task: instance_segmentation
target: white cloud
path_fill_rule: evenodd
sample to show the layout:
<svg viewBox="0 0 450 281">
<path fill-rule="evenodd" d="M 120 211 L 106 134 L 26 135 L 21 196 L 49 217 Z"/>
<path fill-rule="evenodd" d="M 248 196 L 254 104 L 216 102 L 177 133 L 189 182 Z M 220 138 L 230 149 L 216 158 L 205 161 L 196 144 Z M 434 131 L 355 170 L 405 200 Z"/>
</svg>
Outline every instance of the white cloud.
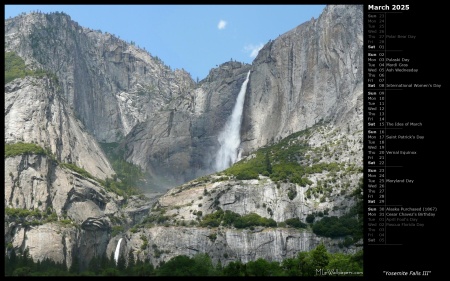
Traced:
<svg viewBox="0 0 450 281">
<path fill-rule="evenodd" d="M 220 20 L 217 27 L 218 27 L 219 30 L 225 29 L 225 28 L 227 24 L 228 23 L 224 20 Z"/>
<path fill-rule="evenodd" d="M 250 44 L 243 47 L 246 52 L 250 52 L 250 55 L 248 55 L 252 58 L 255 58 L 260 50 L 261 50 L 264 45 L 265 44 L 261 43 L 257 45 Z"/>
</svg>

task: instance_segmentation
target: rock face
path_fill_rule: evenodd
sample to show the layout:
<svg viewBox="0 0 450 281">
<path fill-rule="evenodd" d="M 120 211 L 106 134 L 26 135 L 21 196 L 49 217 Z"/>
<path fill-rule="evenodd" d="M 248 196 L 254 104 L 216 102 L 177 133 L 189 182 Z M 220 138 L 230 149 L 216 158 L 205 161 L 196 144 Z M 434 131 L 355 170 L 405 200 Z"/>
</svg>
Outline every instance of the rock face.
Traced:
<svg viewBox="0 0 450 281">
<path fill-rule="evenodd" d="M 227 62 L 211 72 L 205 80 L 210 82 L 204 82 L 188 96 L 181 96 L 171 101 L 167 106 L 151 116 L 145 121 L 135 126 L 128 135 L 123 143 L 127 153 L 127 160 L 138 165 L 151 172 L 154 179 L 158 180 L 160 186 L 174 186 L 203 175 L 213 172 L 215 154 L 218 148 L 218 135 L 224 126 L 227 118 L 231 113 L 236 99 L 250 66 L 235 62 Z"/>
<path fill-rule="evenodd" d="M 125 142 L 129 152 L 128 160 L 139 165 L 149 171 L 164 175 L 173 182 L 178 184 L 213 171 L 216 153 L 219 147 L 217 137 L 231 111 L 247 71 L 251 68 L 251 73 L 244 108 L 241 134 L 243 155 L 247 155 L 259 147 L 271 143 L 297 131 L 307 128 L 322 120 L 330 120 L 342 126 L 347 126 L 362 117 L 362 111 L 355 110 L 362 101 L 363 79 L 363 51 L 362 6 L 328 6 L 317 20 L 313 19 L 282 35 L 264 46 L 250 67 L 229 62 L 212 71 L 192 93 L 191 99 L 181 98 L 170 111 L 156 115 L 144 123 L 139 124 L 130 134 Z M 171 176 L 168 170 L 175 171 Z M 173 174 L 178 175 L 174 180 Z"/>
<path fill-rule="evenodd" d="M 181 228 L 172 226 L 166 227 L 162 226 L 144 230 L 138 233 L 126 236 L 121 247 L 121 255 L 127 256 L 129 251 L 137 253 L 137 258 L 142 259 L 148 258 L 155 266 L 161 261 L 180 255 L 192 256 L 198 253 L 208 253 L 215 264 L 220 260 L 223 265 L 233 261 L 240 260 L 245 263 L 259 258 L 263 258 L 269 261 L 279 261 L 296 256 L 299 251 L 310 251 L 322 242 L 330 249 L 337 248 L 338 241 L 329 239 L 322 239 L 310 232 L 302 232 L 290 229 L 275 229 L 243 230 L 216 228 L 210 229 L 206 228 L 188 227 Z M 114 251 L 118 241 L 112 241 L 108 247 L 109 251 Z M 148 247 L 143 247 L 143 236 L 149 242 Z"/>
<path fill-rule="evenodd" d="M 335 125 L 321 125 L 311 129 L 311 133 L 306 138 L 311 149 L 305 153 L 304 158 L 321 160 L 305 160 L 304 166 L 311 166 L 305 161 L 319 161 L 319 163 L 334 163 L 337 158 L 342 159 L 342 167 L 335 171 L 318 171 L 304 175 L 311 183 L 304 186 L 288 182 L 274 182 L 270 178 L 260 175 L 259 179 L 239 180 L 219 174 L 205 176 L 172 189 L 159 198 L 145 221 L 152 224 L 139 224 L 135 231 L 126 233 L 121 254 L 127 256 L 131 250 L 139 259 L 149 259 L 155 266 L 177 255 L 186 255 L 191 256 L 199 252 L 207 252 L 216 263 L 220 260 L 222 264 L 235 260 L 248 261 L 263 258 L 267 260 L 278 261 L 295 256 L 299 251 L 309 251 L 323 242 L 329 251 L 353 253 L 361 247 L 356 245 L 346 248 L 339 245 L 345 238 L 333 239 L 319 236 L 307 229 L 296 229 L 282 225 L 287 219 L 298 218 L 303 222 L 307 221 L 307 215 L 316 214 L 316 221 L 321 219 L 319 213 L 339 217 L 345 215 L 359 200 L 354 192 L 358 192 L 362 177 L 362 159 L 359 154 L 362 149 L 361 135 L 357 133 L 353 135 L 347 134 L 347 130 Z M 250 229 L 238 229 L 222 225 L 213 227 L 199 227 L 199 221 L 218 210 L 231 211 L 242 216 L 253 213 L 265 218 L 273 219 L 279 227 L 266 228 L 258 226 Z M 108 246 L 109 254 L 113 251 L 117 242 L 112 240 Z"/>
<path fill-rule="evenodd" d="M 362 91 L 362 6 L 344 6 L 332 5 L 327 7 L 318 19 L 313 19 L 284 34 L 265 45 L 251 66 L 233 62 L 225 63 L 210 72 L 208 76 L 198 84 L 194 83 L 189 74 L 182 70 L 172 71 L 156 57 L 109 34 L 82 27 L 63 14 L 36 14 L 25 15 L 5 22 L 5 51 L 14 50 L 32 67 L 45 69 L 55 73 L 61 82 L 61 88 L 69 104 L 90 133 L 100 142 L 121 142 L 125 152 L 124 158 L 141 167 L 153 175 L 154 187 L 170 187 L 214 171 L 212 164 L 219 146 L 217 137 L 232 109 L 246 73 L 251 68 L 252 72 L 246 97 L 241 136 L 244 155 L 259 147 L 311 126 L 322 119 L 345 123 L 350 120 Z"/>
<path fill-rule="evenodd" d="M 80 167 L 82 167 L 96 177 L 103 179 L 110 177 L 115 173 L 96 140 L 88 133 L 83 125 L 76 117 L 65 101 L 57 83 L 52 79 L 27 77 L 23 79 L 16 79 L 5 86 L 5 143 L 14 143 L 18 142 L 33 143 L 50 150 L 59 162 L 73 163 Z"/>
<path fill-rule="evenodd" d="M 25 60 L 27 64 L 34 69 L 43 68 L 55 74 L 60 81 L 62 90 L 69 104 L 90 133 L 94 135 L 99 142 L 115 142 L 128 133 L 132 127 L 140 121 L 144 121 L 149 113 L 157 110 L 173 98 L 186 93 L 185 89 L 193 88 L 194 83 L 188 74 L 184 71 L 172 71 L 159 60 L 153 57 L 149 53 L 110 34 L 82 27 L 70 19 L 68 15 L 60 13 L 45 14 L 39 13 L 31 13 L 5 21 L 5 51 L 14 51 Z"/>
<path fill-rule="evenodd" d="M 331 5 L 326 7 L 318 19 L 313 19 L 300 25 L 294 29 L 283 34 L 265 45 L 254 60 L 249 85 L 249 90 L 245 104 L 245 110 L 242 129 L 243 149 L 248 153 L 255 149 L 284 137 L 292 133 L 309 127 L 321 120 L 333 120 L 338 123 L 349 123 L 355 113 L 357 99 L 362 99 L 363 85 L 363 27 L 362 23 L 363 13 L 362 6 L 353 5 L 349 6 Z"/>
<path fill-rule="evenodd" d="M 309 230 L 299 230 L 288 227 L 243 229 L 222 226 L 208 228 L 197 225 L 201 217 L 214 212 L 218 208 L 244 215 L 255 213 L 280 223 L 290 218 L 299 218 L 304 221 L 309 214 L 326 211 L 333 216 L 343 215 L 357 202 L 353 194 L 361 178 L 362 158 L 363 13 L 362 6 L 329 5 L 318 19 L 312 19 L 268 42 L 251 65 L 230 61 L 212 69 L 205 79 L 196 84 L 185 70 L 172 70 L 155 56 L 108 33 L 79 26 L 68 15 L 33 13 L 5 20 L 5 52 L 16 52 L 32 70 L 42 69 L 54 76 L 18 78 L 5 85 L 5 144 L 32 143 L 46 149 L 46 154 L 22 154 L 5 158 L 5 244 L 16 249 L 29 248 L 31 256 L 37 261 L 48 257 L 71 266 L 75 259 L 84 268 L 93 256 L 106 253 L 109 258 L 115 250 L 118 240 L 122 237 L 121 255 L 132 251 L 141 259 L 149 258 L 155 265 L 181 254 L 192 255 L 198 252 L 208 252 L 215 261 L 226 263 L 239 258 L 244 262 L 261 258 L 279 261 L 300 251 L 309 251 L 323 241 L 331 251 L 353 252 L 359 247 L 340 249 L 338 245 L 342 239 L 321 238 Z M 341 163 L 343 168 L 336 173 L 320 172 L 308 174 L 309 185 L 303 186 L 288 182 L 274 182 L 266 177 L 253 180 L 222 179 L 223 175 L 215 174 L 214 163 L 219 144 L 217 138 L 233 108 L 247 72 L 251 71 L 244 107 L 241 131 L 241 147 L 245 161 L 253 157 L 256 149 L 274 143 L 291 134 L 325 121 L 306 138 L 310 149 L 300 161 L 307 167 L 317 163 Z M 152 176 L 151 187 L 153 191 L 166 192 L 161 198 L 140 196 L 122 197 L 109 190 L 103 182 L 116 174 L 98 143 L 118 143 L 124 159 L 141 167 Z M 170 216 L 165 226 L 141 224 L 150 218 L 161 215 Z M 86 170 L 90 176 L 69 169 L 68 162 Z M 325 193 L 322 189 L 323 182 L 329 183 Z M 16 210 L 30 211 L 21 216 Z"/>
<path fill-rule="evenodd" d="M 105 253 L 114 228 L 119 226 L 128 227 L 141 220 L 142 216 L 147 214 L 151 206 L 151 201 L 137 198 L 130 198 L 126 199 L 108 191 L 96 181 L 81 175 L 69 169 L 62 167 L 54 160 L 46 156 L 38 155 L 21 155 L 5 158 L 5 239 L 6 243 L 17 249 L 24 249 L 28 247 L 34 260 L 41 260 L 48 258 L 58 262 L 65 262 L 69 268 L 74 258 L 78 259 L 80 266 L 85 267 L 93 256 Z M 12 214 L 7 210 L 22 210 L 29 210 L 35 212 L 24 217 Z M 127 203 L 126 209 L 123 204 Z"/>
<path fill-rule="evenodd" d="M 111 226 L 108 220 L 98 220 L 104 223 L 93 223 L 92 216 L 103 216 L 112 215 L 118 212 L 120 200 L 116 195 L 108 193 L 96 182 L 86 178 L 73 171 L 60 167 L 55 160 L 39 155 L 23 155 L 5 158 L 5 208 L 30 210 L 36 213 L 25 218 L 7 214 L 5 218 L 5 240 L 17 249 L 29 248 L 31 256 L 36 260 L 47 258 L 60 262 L 64 262 L 70 267 L 73 258 L 79 255 L 90 258 L 96 253 L 101 253 L 105 251 Z M 55 213 L 46 218 L 49 213 Z"/>
</svg>

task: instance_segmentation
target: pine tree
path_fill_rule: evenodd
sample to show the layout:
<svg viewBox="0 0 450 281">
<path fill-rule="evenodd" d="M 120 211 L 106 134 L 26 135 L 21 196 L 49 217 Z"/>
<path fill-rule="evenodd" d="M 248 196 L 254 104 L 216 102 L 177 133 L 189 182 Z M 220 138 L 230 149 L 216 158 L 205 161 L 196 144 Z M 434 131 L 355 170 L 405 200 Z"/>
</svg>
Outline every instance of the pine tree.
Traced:
<svg viewBox="0 0 450 281">
<path fill-rule="evenodd" d="M 143 263 L 142 266 L 142 268 L 140 268 L 138 276 L 150 276 L 155 274 L 155 269 L 153 265 L 150 261 L 148 257 L 147 257 Z"/>
<path fill-rule="evenodd" d="M 128 256 L 127 267 L 127 271 L 129 275 L 133 275 L 133 271 L 136 264 L 133 252 L 134 251 L 130 250 Z"/>
<path fill-rule="evenodd" d="M 72 259 L 72 263 L 70 267 L 69 272 L 73 274 L 78 274 L 79 272 L 80 265 L 79 260 L 77 255 L 75 254 Z"/>
<path fill-rule="evenodd" d="M 26 267 L 33 268 L 34 266 L 34 262 L 29 252 L 29 248 L 27 247 L 23 252 L 22 256 L 19 263 L 19 267 Z"/>
<path fill-rule="evenodd" d="M 17 266 L 18 261 L 18 257 L 17 256 L 14 248 L 11 248 L 9 255 L 5 259 L 5 276 L 9 276 L 13 274 L 12 273 Z"/>
<path fill-rule="evenodd" d="M 42 264 L 40 260 L 37 260 L 36 264 L 35 262 L 35 271 L 38 272 L 43 272 L 47 270 L 46 265 L 47 264 Z"/>
<path fill-rule="evenodd" d="M 311 263 L 313 268 L 319 269 L 323 269 L 328 265 L 329 261 L 328 253 L 327 252 L 326 248 L 323 243 L 320 243 L 315 249 L 311 251 L 311 255 L 312 261 Z"/>
<path fill-rule="evenodd" d="M 101 258 L 94 256 L 90 261 L 88 267 L 88 271 L 90 271 L 96 274 L 97 276 L 101 271 Z"/>
<path fill-rule="evenodd" d="M 266 152 L 265 155 L 265 163 L 266 171 L 270 174 L 272 174 L 272 167 L 269 157 L 268 152 Z"/>
<path fill-rule="evenodd" d="M 216 272 L 221 275 L 222 275 L 223 267 L 220 259 L 219 259 L 217 264 L 216 267 Z"/>
<path fill-rule="evenodd" d="M 301 273 L 301 276 L 312 276 L 314 273 L 311 267 L 311 264 L 309 260 L 309 253 L 307 252 L 299 252 L 296 259 L 298 266 L 299 273 Z"/>
<path fill-rule="evenodd" d="M 109 262 L 109 267 L 115 267 L 116 265 L 116 261 L 114 257 L 115 252 L 113 250 L 110 255 L 109 261 L 108 264 Z"/>
<path fill-rule="evenodd" d="M 124 256 L 123 255 L 119 255 L 119 257 L 117 263 L 117 268 L 120 272 L 124 272 L 126 269 L 126 260 Z"/>
<path fill-rule="evenodd" d="M 107 257 L 106 253 L 102 253 L 104 254 L 100 257 L 100 266 L 102 272 L 105 268 L 109 267 L 109 259 Z"/>
</svg>

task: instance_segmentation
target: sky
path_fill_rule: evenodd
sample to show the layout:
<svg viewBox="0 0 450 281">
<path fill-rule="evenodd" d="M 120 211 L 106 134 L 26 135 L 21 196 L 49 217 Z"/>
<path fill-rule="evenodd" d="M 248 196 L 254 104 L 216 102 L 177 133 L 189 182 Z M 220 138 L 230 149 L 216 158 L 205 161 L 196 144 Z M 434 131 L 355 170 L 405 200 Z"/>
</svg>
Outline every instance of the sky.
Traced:
<svg viewBox="0 0 450 281">
<path fill-rule="evenodd" d="M 269 41 L 275 39 L 282 34 L 313 18 L 317 19 L 326 5 L 110 5 L 22 5 L 4 5 L 5 19 L 16 16 L 24 12 L 39 11 L 44 13 L 55 12 L 63 12 L 69 15 L 73 21 L 84 27 L 110 33 L 128 42 L 134 41 L 135 45 L 146 50 L 153 56 L 157 56 L 172 69 L 183 69 L 189 72 L 194 80 L 202 80 L 207 76 L 210 70 L 225 62 L 232 60 L 251 64 L 261 47 Z"/>
</svg>

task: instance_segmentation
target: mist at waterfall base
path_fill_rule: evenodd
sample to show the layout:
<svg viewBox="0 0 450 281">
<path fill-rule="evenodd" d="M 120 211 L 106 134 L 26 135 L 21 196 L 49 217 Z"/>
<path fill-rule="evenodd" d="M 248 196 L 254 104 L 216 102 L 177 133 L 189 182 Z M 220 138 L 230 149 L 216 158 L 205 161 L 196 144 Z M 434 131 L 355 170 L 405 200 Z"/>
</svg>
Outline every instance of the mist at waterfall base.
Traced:
<svg viewBox="0 0 450 281">
<path fill-rule="evenodd" d="M 245 80 L 242 85 L 232 112 L 223 129 L 219 134 L 218 139 L 220 146 L 216 156 L 215 169 L 216 171 L 220 171 L 225 169 L 229 167 L 238 160 L 238 150 L 241 141 L 240 136 L 240 131 L 245 95 L 247 88 L 248 80 L 249 82 L 250 71 L 249 71 Z"/>
<path fill-rule="evenodd" d="M 123 238 L 120 238 L 116 247 L 115 253 L 114 254 L 114 258 L 117 265 L 119 257 L 120 249 L 120 245 Z"/>
</svg>

